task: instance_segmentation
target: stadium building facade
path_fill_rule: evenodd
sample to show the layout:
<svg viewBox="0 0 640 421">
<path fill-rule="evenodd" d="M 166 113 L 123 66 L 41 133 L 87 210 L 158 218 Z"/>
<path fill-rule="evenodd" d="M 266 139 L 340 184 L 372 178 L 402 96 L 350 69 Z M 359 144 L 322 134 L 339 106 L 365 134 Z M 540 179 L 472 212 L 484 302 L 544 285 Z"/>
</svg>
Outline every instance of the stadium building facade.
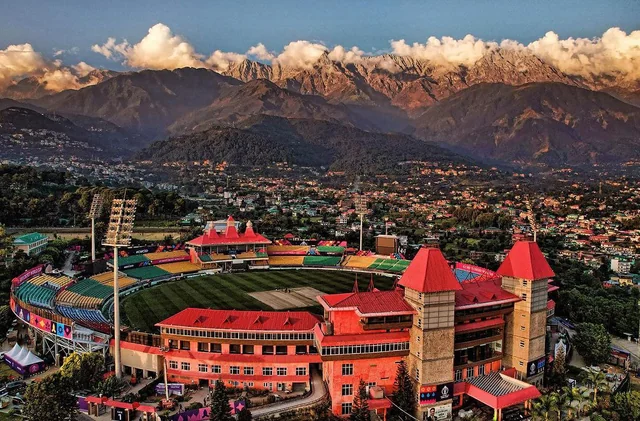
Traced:
<svg viewBox="0 0 640 421">
<path fill-rule="evenodd" d="M 358 271 L 375 266 L 379 272 L 383 262 L 393 274 L 397 265 L 401 274 L 394 290 L 379 291 L 371 283 L 367 291 L 360 291 L 356 280 L 352 293 L 322 294 L 316 298 L 323 310 L 323 316 L 297 311 L 262 311 L 216 310 L 188 308 L 157 324 L 161 335 L 146 343 L 122 342 L 122 361 L 125 372 L 140 375 L 160 375 L 165 370 L 169 381 L 210 386 L 220 379 L 229 387 L 247 387 L 277 391 L 307 391 L 317 382 L 326 384 L 335 415 L 349 416 L 361 378 L 366 383 L 369 395 L 369 407 L 384 417 L 390 409 L 398 363 L 403 359 L 415 384 L 418 419 L 452 419 L 452 410 L 473 399 L 493 407 L 498 420 L 506 408 L 528 403 L 538 396 L 546 365 L 545 338 L 549 308 L 548 291 L 554 288 L 549 283 L 554 274 L 535 242 L 517 242 L 497 272 L 459 263 L 453 269 L 438 248 L 422 248 L 410 263 L 389 265 L 377 257 L 359 256 L 335 257 L 341 262 L 337 269 Z M 12 289 L 12 308 L 21 314 L 31 314 L 31 325 L 38 329 L 43 317 L 62 329 L 58 339 L 55 332 L 48 335 L 57 344 L 64 340 L 68 324 L 68 341 L 83 333 L 80 325 L 102 327 L 107 323 L 108 298 L 103 298 L 104 280 L 97 275 L 81 284 L 42 275 L 40 270 L 15 279 Z M 251 252 L 267 245 L 270 241 L 254 233 L 250 224 L 243 235 L 237 234 L 235 223 L 230 217 L 226 233 L 208 233 L 189 243 L 191 258 L 238 252 L 238 243 Z M 132 279 L 131 289 L 146 279 Z M 158 261 L 164 265 L 194 263 Z M 224 239 L 230 236 L 237 239 L 236 246 Z M 102 335 L 95 343 L 105 345 Z M 97 319 L 88 325 L 81 320 Z M 87 289 L 93 296 L 83 296 Z M 57 316 L 64 309 L 66 317 Z"/>
</svg>

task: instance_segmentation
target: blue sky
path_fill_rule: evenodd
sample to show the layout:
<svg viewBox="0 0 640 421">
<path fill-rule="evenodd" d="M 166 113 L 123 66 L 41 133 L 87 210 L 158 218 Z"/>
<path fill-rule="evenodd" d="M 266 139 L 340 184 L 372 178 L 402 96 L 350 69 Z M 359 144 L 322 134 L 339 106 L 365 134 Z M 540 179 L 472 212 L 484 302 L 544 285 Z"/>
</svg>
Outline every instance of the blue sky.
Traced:
<svg viewBox="0 0 640 421">
<path fill-rule="evenodd" d="M 109 61 L 90 50 L 91 44 L 103 44 L 109 36 L 135 43 L 144 37 L 149 27 L 159 22 L 168 25 L 174 33 L 183 36 L 201 53 L 206 55 L 217 49 L 225 51 L 245 52 L 250 46 L 262 41 L 270 50 L 281 50 L 286 43 L 300 39 L 323 42 L 329 46 L 340 44 L 348 47 L 356 45 L 366 52 L 388 49 L 390 39 L 404 39 L 408 42 L 424 42 L 429 35 L 460 38 L 469 33 L 486 40 L 516 39 L 524 44 L 541 37 L 551 29 L 562 37 L 598 37 L 608 28 L 616 26 L 627 32 L 640 28 L 640 2 L 634 0 L 528 1 L 486 0 L 464 1 L 335 1 L 331 0 L 309 1 L 226 1 L 110 0 L 104 1 L 0 0 L 0 50 L 10 44 L 30 42 L 36 50 L 49 57 L 57 49 L 79 48 L 77 54 L 63 56 L 64 61 L 69 63 L 83 60 L 93 65 L 120 68 L 117 62 Z"/>
</svg>

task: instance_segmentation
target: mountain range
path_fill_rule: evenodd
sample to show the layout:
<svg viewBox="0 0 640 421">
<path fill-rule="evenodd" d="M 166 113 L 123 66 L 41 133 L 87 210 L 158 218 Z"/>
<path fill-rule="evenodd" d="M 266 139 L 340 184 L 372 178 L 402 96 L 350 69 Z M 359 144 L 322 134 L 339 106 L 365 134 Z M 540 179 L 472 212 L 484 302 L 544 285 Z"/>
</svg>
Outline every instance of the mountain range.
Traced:
<svg viewBox="0 0 640 421">
<path fill-rule="evenodd" d="M 0 94 L 20 101 L 0 100 L 0 109 L 19 106 L 43 113 L 63 115 L 75 124 L 80 117 L 114 125 L 109 133 L 123 133 L 131 149 L 141 148 L 156 140 L 169 139 L 156 144 L 166 155 L 150 154 L 155 159 L 196 160 L 194 153 L 170 152 L 170 148 L 191 140 L 202 146 L 206 143 L 225 149 L 225 153 L 205 155 L 212 159 L 223 156 L 244 162 L 241 153 L 252 141 L 261 152 L 270 144 L 275 155 L 262 155 L 259 159 L 282 159 L 327 166 L 338 165 L 342 152 L 366 161 L 366 153 L 375 161 L 389 154 L 388 145 L 408 144 L 392 159 L 401 159 L 407 151 L 422 156 L 437 152 L 439 158 L 463 155 L 497 164 L 555 166 L 621 162 L 638 159 L 640 136 L 640 82 L 614 74 L 584 77 L 567 75 L 529 52 L 497 48 L 470 66 L 445 66 L 409 57 L 390 55 L 363 58 L 353 63 L 334 61 L 325 53 L 314 65 L 301 68 L 270 65 L 248 60 L 233 63 L 220 73 L 207 69 L 148 70 L 122 73 L 97 70 L 95 84 L 81 89 L 51 93 L 34 78 L 19 81 Z M 326 145 L 325 151 L 312 159 L 302 156 L 317 147 L 319 139 L 308 133 L 321 133 L 347 148 Z M 442 148 L 451 149 L 455 154 L 446 154 Z M 303 143 L 302 150 L 294 146 Z"/>
</svg>

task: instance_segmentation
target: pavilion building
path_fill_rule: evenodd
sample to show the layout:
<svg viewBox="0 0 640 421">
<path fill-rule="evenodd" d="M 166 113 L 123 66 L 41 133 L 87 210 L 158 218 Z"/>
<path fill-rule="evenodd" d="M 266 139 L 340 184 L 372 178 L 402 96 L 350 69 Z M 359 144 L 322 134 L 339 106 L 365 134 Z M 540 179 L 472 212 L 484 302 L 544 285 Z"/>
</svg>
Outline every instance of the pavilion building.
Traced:
<svg viewBox="0 0 640 421">
<path fill-rule="evenodd" d="M 247 222 L 245 231 L 241 234 L 237 229 L 235 220 L 229 216 L 225 230 L 218 233 L 213 224 L 209 223 L 202 235 L 186 243 L 189 249 L 192 263 L 200 264 L 203 269 L 215 268 L 230 269 L 235 267 L 239 268 L 268 266 L 268 258 L 265 247 L 271 244 L 270 240 L 254 231 L 251 221 Z"/>
<path fill-rule="evenodd" d="M 202 386 L 214 385 L 216 380 L 222 380 L 226 386 L 240 388 L 246 387 L 282 391 L 306 391 L 310 390 L 311 364 L 320 362 L 314 343 L 314 329 L 321 319 L 307 312 L 288 312 L 213 310 L 188 308 L 155 325 L 160 328 L 163 354 L 169 381 L 190 384 L 197 383 Z"/>
</svg>

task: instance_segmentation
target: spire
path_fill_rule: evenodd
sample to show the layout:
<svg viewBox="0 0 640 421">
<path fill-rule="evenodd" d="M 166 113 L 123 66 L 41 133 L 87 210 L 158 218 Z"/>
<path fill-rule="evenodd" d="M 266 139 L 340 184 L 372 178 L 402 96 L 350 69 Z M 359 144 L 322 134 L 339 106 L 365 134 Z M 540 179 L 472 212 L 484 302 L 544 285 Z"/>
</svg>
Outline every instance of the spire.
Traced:
<svg viewBox="0 0 640 421">
<path fill-rule="evenodd" d="M 497 271 L 499 275 L 529 280 L 536 280 L 554 277 L 555 275 L 537 244 L 532 241 L 517 241 L 514 245 Z"/>
<path fill-rule="evenodd" d="M 401 278 L 398 284 L 405 287 L 419 292 L 430 293 L 461 290 L 462 288 L 453 273 L 442 253 L 439 249 L 433 248 L 421 248 L 407 268 Z"/>
<path fill-rule="evenodd" d="M 251 221 L 248 221 L 246 225 L 245 233 L 245 237 L 255 237 L 255 233 L 253 229 L 253 225 Z"/>
<path fill-rule="evenodd" d="M 370 283 L 369 281 L 368 289 L 366 289 L 370 292 L 374 291 L 375 289 L 374 283 L 373 274 L 371 274 Z"/>
<path fill-rule="evenodd" d="M 235 225 L 235 221 L 231 215 L 230 214 L 227 220 L 227 227 L 225 233 L 225 237 L 228 238 L 238 238 L 239 236 Z"/>
</svg>

